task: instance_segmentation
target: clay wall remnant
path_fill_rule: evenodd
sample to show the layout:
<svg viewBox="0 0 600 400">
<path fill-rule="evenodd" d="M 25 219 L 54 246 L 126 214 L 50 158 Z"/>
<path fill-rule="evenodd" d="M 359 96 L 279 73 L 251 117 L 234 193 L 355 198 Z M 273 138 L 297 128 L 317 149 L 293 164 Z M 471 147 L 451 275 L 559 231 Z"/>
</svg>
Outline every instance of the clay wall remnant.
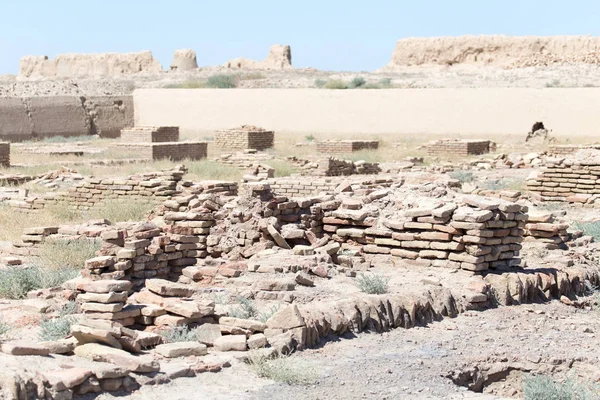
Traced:
<svg viewBox="0 0 600 400">
<path fill-rule="evenodd" d="M 317 152 L 322 153 L 350 153 L 363 150 L 374 150 L 378 149 L 379 141 L 375 140 L 326 140 L 322 141 L 317 141 Z"/>
<path fill-rule="evenodd" d="M 215 133 L 215 144 L 219 147 L 229 149 L 248 149 L 263 150 L 274 147 L 274 131 L 268 131 L 262 128 L 248 125 L 242 125 L 242 127 L 224 130 L 220 130 Z"/>
<path fill-rule="evenodd" d="M 162 127 L 132 127 L 121 130 L 121 142 L 128 143 L 139 142 L 137 143 L 170 142 L 179 142 L 179 127 L 168 127 L 164 126 Z"/>
<path fill-rule="evenodd" d="M 445 154 L 451 154 L 463 156 L 484 154 L 493 151 L 494 145 L 490 140 L 472 140 L 450 139 L 442 139 L 440 140 L 433 141 L 426 145 L 427 154 L 433 156 Z"/>
</svg>

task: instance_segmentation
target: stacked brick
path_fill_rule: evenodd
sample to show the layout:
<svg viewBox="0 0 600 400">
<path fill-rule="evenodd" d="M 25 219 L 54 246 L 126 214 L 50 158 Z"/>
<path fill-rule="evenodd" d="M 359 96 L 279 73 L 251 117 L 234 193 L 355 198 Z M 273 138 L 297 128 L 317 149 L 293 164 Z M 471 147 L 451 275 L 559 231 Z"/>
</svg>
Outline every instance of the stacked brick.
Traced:
<svg viewBox="0 0 600 400">
<path fill-rule="evenodd" d="M 163 126 L 161 127 L 135 127 L 123 129 L 121 131 L 121 142 L 128 143 L 141 143 L 148 142 L 146 143 L 163 142 L 179 142 L 179 127 L 169 127 Z"/>
<path fill-rule="evenodd" d="M 265 182 L 273 193 L 290 197 L 298 197 L 311 196 L 326 193 L 332 194 L 338 192 L 350 190 L 351 191 L 353 187 L 367 189 L 373 189 L 389 187 L 398 182 L 391 178 L 375 178 L 357 179 L 350 182 L 344 179 L 337 179 L 332 177 L 321 179 L 307 179 L 279 178 L 271 179 Z"/>
<path fill-rule="evenodd" d="M 572 155 L 583 149 L 600 149 L 600 145 L 552 145 L 548 147 L 547 154 L 557 157 Z"/>
<path fill-rule="evenodd" d="M 35 256 L 39 255 L 39 249 L 38 245 L 44 242 L 47 237 L 58 233 L 59 228 L 56 226 L 48 226 L 46 227 L 37 227 L 25 228 L 19 241 L 15 241 L 10 251 L 11 254 L 21 256 Z"/>
<path fill-rule="evenodd" d="M 569 247 L 565 244 L 571 239 L 570 234 L 566 231 L 569 227 L 568 223 L 563 223 L 556 221 L 552 213 L 531 213 L 529 216 L 528 221 L 524 228 L 524 240 L 530 243 L 534 243 L 550 250 L 557 249 L 566 249 Z"/>
<path fill-rule="evenodd" d="M 541 200 L 550 201 L 564 201 L 580 203 L 590 203 L 600 195 L 600 150 L 589 149 L 587 150 L 582 150 L 568 158 L 561 158 L 547 159 L 546 166 L 540 170 L 538 175 L 531 179 L 527 179 L 527 187 L 529 191 L 538 192 L 541 196 Z"/>
<path fill-rule="evenodd" d="M 476 196 L 464 196 L 460 205 L 452 203 L 440 204 L 436 207 L 406 210 L 399 219 L 383 221 L 384 227 L 378 227 L 376 219 L 368 217 L 368 213 L 362 210 L 360 204 L 343 207 L 326 214 L 323 220 L 325 231 L 331 233 L 334 240 L 342 242 L 351 241 L 362 245 L 365 253 L 386 254 L 423 263 L 429 265 L 457 268 L 478 272 L 494 268 L 512 266 L 521 262 L 518 258 L 523 238 L 523 229 L 527 217 L 525 208 L 518 204 L 498 199 L 493 199 Z"/>
<path fill-rule="evenodd" d="M 268 131 L 262 128 L 248 125 L 244 125 L 239 128 L 215 131 L 214 142 L 218 147 L 228 149 L 248 149 L 263 150 L 274 147 L 274 131 Z"/>
<path fill-rule="evenodd" d="M 331 157 L 329 159 L 318 161 L 318 167 L 316 171 L 316 175 L 327 176 L 346 176 L 358 174 L 378 174 L 381 170 L 378 163 L 369 163 L 363 160 L 354 162 L 349 160 L 344 160 Z"/>
<path fill-rule="evenodd" d="M 379 145 L 379 141 L 373 140 L 326 140 L 322 141 L 317 141 L 316 148 L 318 153 L 332 154 L 339 153 L 350 153 L 363 150 L 377 150 Z"/>
<path fill-rule="evenodd" d="M 76 300 L 85 317 L 89 319 L 110 321 L 119 323 L 123 326 L 129 326 L 135 324 L 135 318 L 140 315 L 140 307 L 133 305 L 126 305 L 129 290 L 131 290 L 132 286 L 131 282 L 124 280 L 115 281 L 111 280 L 104 280 L 92 282 L 83 282 L 78 285 L 77 289 L 83 292 L 77 295 Z M 79 342 L 87 342 L 85 338 L 87 329 L 82 328 L 72 330 L 73 335 L 77 338 Z M 116 343 L 113 347 L 119 347 Z"/>
<path fill-rule="evenodd" d="M 6 142 L 0 142 L 0 166 L 5 167 L 10 167 L 10 143 Z"/>
<path fill-rule="evenodd" d="M 449 155 L 464 156 L 484 154 L 494 150 L 494 144 L 488 140 L 474 140 L 452 139 L 442 139 L 440 140 L 432 141 L 425 146 L 428 155 L 432 156 L 443 155 Z"/>
</svg>

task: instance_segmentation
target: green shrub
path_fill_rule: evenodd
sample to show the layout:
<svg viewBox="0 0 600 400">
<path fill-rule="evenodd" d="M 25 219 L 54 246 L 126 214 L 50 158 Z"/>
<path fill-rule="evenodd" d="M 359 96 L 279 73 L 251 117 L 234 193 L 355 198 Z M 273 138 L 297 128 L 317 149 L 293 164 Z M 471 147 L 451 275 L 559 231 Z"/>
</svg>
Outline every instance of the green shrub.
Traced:
<svg viewBox="0 0 600 400">
<path fill-rule="evenodd" d="M 388 292 L 388 286 L 389 278 L 383 276 L 378 274 L 371 274 L 361 273 L 356 279 L 356 285 L 362 292 L 370 294 L 383 294 Z"/>
<path fill-rule="evenodd" d="M 392 79 L 390 78 L 384 78 L 379 81 L 379 85 L 380 85 L 387 88 L 392 87 Z"/>
<path fill-rule="evenodd" d="M 234 88 L 237 86 L 236 77 L 233 75 L 225 75 L 219 74 L 221 75 L 213 75 L 208 78 L 206 84 L 206 88 Z"/>
<path fill-rule="evenodd" d="M 583 222 L 577 221 L 573 221 L 570 227 L 576 230 L 582 231 L 584 236 L 592 236 L 596 242 L 600 242 L 600 221 Z"/>
<path fill-rule="evenodd" d="M 359 76 L 360 77 L 356 77 L 350 82 L 349 87 L 351 89 L 363 87 L 367 82 L 366 81 L 364 78 Z"/>
<path fill-rule="evenodd" d="M 326 82 L 324 86 L 327 89 L 347 89 L 348 87 L 348 85 L 342 80 L 330 80 Z"/>
<path fill-rule="evenodd" d="M 546 83 L 545 86 L 547 88 L 556 88 L 561 86 L 561 81 L 557 79 L 555 79 L 550 82 Z"/>
<path fill-rule="evenodd" d="M 59 286 L 66 281 L 74 278 L 79 275 L 79 268 L 44 269 L 37 267 L 31 267 L 27 268 L 19 267 L 10 267 L 0 272 L 0 298 L 17 299 L 21 299 L 26 298 L 28 292 L 32 290 L 55 287 Z"/>
<path fill-rule="evenodd" d="M 59 316 L 56 318 L 48 318 L 44 316 L 40 324 L 40 330 L 38 337 L 40 341 L 55 341 L 63 338 L 69 335 L 70 333 L 71 326 L 76 323 L 76 319 L 71 315 L 77 312 L 77 306 L 75 302 L 68 302 L 59 312 Z"/>
<path fill-rule="evenodd" d="M 314 383 L 317 379 L 319 375 L 314 364 L 307 362 L 296 357 L 282 355 L 272 358 L 266 357 L 258 352 L 252 351 L 248 353 L 248 362 L 250 366 L 258 376 L 276 381 L 285 383 L 289 385 L 306 385 Z"/>
<path fill-rule="evenodd" d="M 315 140 L 315 136 L 311 134 L 305 136 L 305 140 L 311 142 Z"/>
<path fill-rule="evenodd" d="M 570 380 L 564 383 L 557 382 L 546 376 L 528 376 L 524 379 L 523 390 L 523 396 L 525 400 L 589 400 L 598 399 L 599 397 L 597 388 L 591 388 Z"/>
<path fill-rule="evenodd" d="M 44 242 L 40 247 L 40 265 L 46 268 L 55 270 L 63 268 L 82 269 L 86 260 L 95 257 L 97 252 L 101 246 L 101 240 L 97 240 L 79 239 L 81 240 L 69 241 L 63 240 L 48 242 Z"/>
<path fill-rule="evenodd" d="M 186 326 L 178 326 L 171 329 L 161 331 L 160 333 L 163 337 L 165 342 L 169 343 L 184 342 L 189 342 L 198 341 L 199 337 L 198 332 L 194 329 L 190 329 Z"/>
<path fill-rule="evenodd" d="M 456 179 L 460 181 L 462 183 L 471 182 L 474 180 L 474 176 L 472 172 L 468 171 L 460 170 L 458 171 L 454 171 L 449 173 L 449 175 L 452 179 Z"/>
<path fill-rule="evenodd" d="M 229 317 L 244 319 L 252 319 L 256 317 L 259 311 L 253 301 L 249 299 L 239 296 L 238 300 L 240 304 L 230 309 L 228 313 Z"/>
<path fill-rule="evenodd" d="M 318 79 L 314 81 L 314 86 L 318 88 L 323 88 L 327 82 L 326 81 L 321 79 Z"/>
</svg>

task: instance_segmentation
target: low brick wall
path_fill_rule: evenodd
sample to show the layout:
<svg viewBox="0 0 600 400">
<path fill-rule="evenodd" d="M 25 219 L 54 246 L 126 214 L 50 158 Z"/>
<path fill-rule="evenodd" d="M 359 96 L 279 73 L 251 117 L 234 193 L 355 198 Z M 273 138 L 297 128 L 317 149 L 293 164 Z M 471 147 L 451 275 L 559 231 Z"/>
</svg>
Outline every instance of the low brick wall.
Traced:
<svg viewBox="0 0 600 400">
<path fill-rule="evenodd" d="M 272 148 L 274 143 L 274 131 L 256 130 L 241 129 L 236 129 L 222 130 L 215 132 L 214 142 L 219 147 L 227 149 L 251 149 L 262 150 Z"/>
<path fill-rule="evenodd" d="M 179 127 L 170 127 L 162 126 L 160 127 L 134 127 L 121 130 L 121 142 L 128 143 L 143 143 L 166 142 L 179 142 Z"/>
<path fill-rule="evenodd" d="M 434 155 L 450 154 L 462 156 L 486 154 L 490 152 L 492 146 L 490 140 L 471 140 L 449 139 L 443 139 L 441 140 L 433 141 L 426 145 L 426 150 L 428 155 Z"/>
<path fill-rule="evenodd" d="M 136 150 L 140 158 L 151 160 L 169 159 L 173 161 L 179 161 L 187 159 L 192 160 L 199 160 L 207 157 L 208 142 L 163 142 L 161 143 L 126 143 L 118 144 L 117 146 Z"/>
<path fill-rule="evenodd" d="M 384 188 L 392 186 L 396 181 L 390 178 L 356 179 L 349 181 L 345 178 L 333 178 L 314 179 L 296 178 L 278 178 L 262 181 L 258 184 L 265 184 L 273 194 L 291 197 L 298 197 L 314 195 L 325 193 L 333 194 L 337 191 L 343 191 L 344 188 L 349 188 L 353 186 L 360 189 Z M 249 191 L 255 190 L 256 184 L 242 184 L 242 190 Z"/>
<path fill-rule="evenodd" d="M 10 143 L 6 142 L 0 142 L 0 166 L 6 167 L 10 167 Z"/>
<path fill-rule="evenodd" d="M 374 150 L 378 149 L 379 141 L 357 140 L 327 140 L 323 141 L 317 141 L 317 152 L 322 153 L 349 153 L 364 150 Z"/>
<path fill-rule="evenodd" d="M 548 154 L 555 156 L 564 156 L 571 155 L 583 149 L 600 149 L 600 145 L 551 145 L 548 149 Z"/>
</svg>

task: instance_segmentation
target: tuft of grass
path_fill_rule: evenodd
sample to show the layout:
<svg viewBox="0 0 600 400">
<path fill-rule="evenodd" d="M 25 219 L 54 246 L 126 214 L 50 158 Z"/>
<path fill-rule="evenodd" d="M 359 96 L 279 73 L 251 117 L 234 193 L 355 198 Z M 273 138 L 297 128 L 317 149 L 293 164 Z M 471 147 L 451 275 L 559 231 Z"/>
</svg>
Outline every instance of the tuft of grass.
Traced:
<svg viewBox="0 0 600 400">
<path fill-rule="evenodd" d="M 256 306 L 252 300 L 239 296 L 238 300 L 240 304 L 230 309 L 228 314 L 230 317 L 244 319 L 252 319 L 256 317 L 259 312 Z"/>
<path fill-rule="evenodd" d="M 101 240 L 96 239 L 94 240 L 84 240 L 68 241 L 64 240 L 52 241 L 47 241 L 41 244 L 40 249 L 39 263 L 45 268 L 56 270 L 63 268 L 81 269 L 84 265 L 86 260 L 95 257 L 96 253 L 101 248 Z"/>
<path fill-rule="evenodd" d="M 318 371 L 315 365 L 295 357 L 281 355 L 271 358 L 266 357 L 259 352 L 251 351 L 248 354 L 248 362 L 253 371 L 260 377 L 270 379 L 290 385 L 308 385 L 314 383 L 317 379 L 319 375 Z"/>
<path fill-rule="evenodd" d="M 452 179 L 456 179 L 460 181 L 462 183 L 471 182 L 474 180 L 474 176 L 472 172 L 468 171 L 460 170 L 458 171 L 454 171 L 449 173 L 449 175 Z"/>
<path fill-rule="evenodd" d="M 308 134 L 310 135 L 306 135 L 305 138 L 306 141 L 311 142 L 315 140 L 315 136 L 312 134 Z"/>
<path fill-rule="evenodd" d="M 28 292 L 33 290 L 56 287 L 67 281 L 76 277 L 79 273 L 80 268 L 73 268 L 45 269 L 38 267 L 31 267 L 27 268 L 19 267 L 10 267 L 0 272 L 0 298 L 17 299 L 21 299 L 26 298 Z"/>
<path fill-rule="evenodd" d="M 154 208 L 156 204 L 151 201 L 141 200 L 107 199 L 101 204 L 90 209 L 89 214 L 89 218 L 100 219 L 105 218 L 112 223 L 132 221 L 139 221 L 145 218 L 146 214 Z"/>
<path fill-rule="evenodd" d="M 199 337 L 198 332 L 194 329 L 190 329 L 186 326 L 178 326 L 171 329 L 160 331 L 160 333 L 163 337 L 166 343 L 189 342 L 198 341 Z"/>
<path fill-rule="evenodd" d="M 550 82 L 547 82 L 545 85 L 546 88 L 554 88 L 561 87 L 561 81 L 557 79 L 555 79 Z"/>
<path fill-rule="evenodd" d="M 11 329 L 11 326 L 2 319 L 0 317 L 0 340 L 5 339 L 7 334 Z"/>
<path fill-rule="evenodd" d="M 336 79 L 338 80 L 330 80 L 325 83 L 324 88 L 329 89 L 348 89 L 348 84 L 342 80 Z"/>
<path fill-rule="evenodd" d="M 272 316 L 281 309 L 281 304 L 275 304 L 277 305 L 273 305 L 267 309 L 256 314 L 256 319 L 264 323 L 265 322 Z"/>
<path fill-rule="evenodd" d="M 499 180 L 487 180 L 482 183 L 483 189 L 490 190 L 515 190 L 520 191 L 524 190 L 525 186 L 525 181 L 522 179 L 501 179 Z"/>
<path fill-rule="evenodd" d="M 545 376 L 528 376 L 524 379 L 523 388 L 523 396 L 525 400 L 587 400 L 598 399 L 598 389 L 585 386 L 586 385 L 569 380 L 564 383 L 558 382 L 553 380 L 549 377 Z"/>
<path fill-rule="evenodd" d="M 600 221 L 583 222 L 577 221 L 573 221 L 571 227 L 576 230 L 582 231 L 584 236 L 592 236 L 596 242 L 600 242 Z"/>
<path fill-rule="evenodd" d="M 40 330 L 38 337 L 40 341 L 55 341 L 64 338 L 70 334 L 71 326 L 76 323 L 76 319 L 72 316 L 76 311 L 76 306 L 74 302 L 70 302 L 60 310 L 58 318 L 48 318 L 44 316 L 40 324 Z"/>
<path fill-rule="evenodd" d="M 233 88 L 237 87 L 236 76 L 232 75 L 220 74 L 216 74 L 218 75 L 213 75 L 208 78 L 206 82 L 206 88 Z"/>
<path fill-rule="evenodd" d="M 164 86 L 164 88 L 181 89 L 191 89 L 206 88 L 208 84 L 204 81 L 198 80 L 190 80 L 188 81 L 181 82 L 179 83 L 171 84 Z"/>
<path fill-rule="evenodd" d="M 188 169 L 188 173 L 186 175 L 186 179 L 195 180 L 216 180 L 235 181 L 239 181 L 243 175 L 243 172 L 232 166 L 220 163 L 218 161 L 204 160 L 198 161 L 189 161 L 184 163 Z"/>
<path fill-rule="evenodd" d="M 351 89 L 360 88 L 364 86 L 367 82 L 366 81 L 363 77 L 360 76 L 353 78 L 349 85 L 350 90 Z"/>
<path fill-rule="evenodd" d="M 284 177 L 289 176 L 296 172 L 296 169 L 294 165 L 286 161 L 282 160 L 273 159 L 273 160 L 268 161 L 268 165 L 275 169 L 275 177 Z"/>
<path fill-rule="evenodd" d="M 314 86 L 318 88 L 323 88 L 327 82 L 327 81 L 320 79 L 316 79 L 314 83 Z"/>
<path fill-rule="evenodd" d="M 370 294 L 383 294 L 388 292 L 388 286 L 389 278 L 378 274 L 371 274 L 361 273 L 356 279 L 356 284 L 360 291 Z"/>
</svg>

